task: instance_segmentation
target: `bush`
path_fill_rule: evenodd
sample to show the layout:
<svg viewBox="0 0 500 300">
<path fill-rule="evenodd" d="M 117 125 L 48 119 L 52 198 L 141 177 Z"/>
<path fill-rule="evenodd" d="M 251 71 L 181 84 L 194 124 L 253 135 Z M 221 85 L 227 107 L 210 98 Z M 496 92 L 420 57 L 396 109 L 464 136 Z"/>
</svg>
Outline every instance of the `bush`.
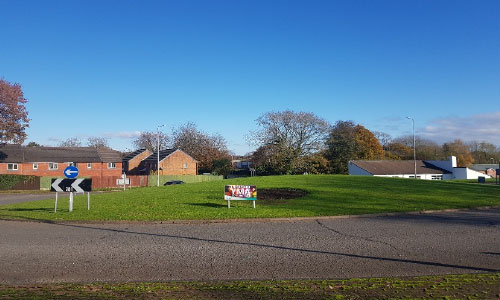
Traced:
<svg viewBox="0 0 500 300">
<path fill-rule="evenodd" d="M 0 175 L 0 190 L 9 190 L 13 188 L 14 186 L 20 182 L 25 182 L 31 180 L 37 176 L 23 175 Z"/>
</svg>

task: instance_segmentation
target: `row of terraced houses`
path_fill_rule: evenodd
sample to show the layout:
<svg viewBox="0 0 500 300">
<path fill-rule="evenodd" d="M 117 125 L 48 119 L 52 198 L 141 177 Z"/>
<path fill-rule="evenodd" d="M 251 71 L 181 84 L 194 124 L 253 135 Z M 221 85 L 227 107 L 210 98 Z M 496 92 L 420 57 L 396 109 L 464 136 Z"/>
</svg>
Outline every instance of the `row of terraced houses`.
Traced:
<svg viewBox="0 0 500 300">
<path fill-rule="evenodd" d="M 62 176 L 64 169 L 68 166 L 78 166 L 80 177 L 111 176 L 119 176 L 124 173 L 132 175 L 148 175 L 157 171 L 158 154 L 145 149 L 140 149 L 123 157 L 120 152 L 113 150 L 88 147 L 28 147 L 20 145 L 0 144 L 0 174 L 10 174 L 44 176 Z M 168 149 L 159 152 L 160 166 L 160 175 L 196 175 L 198 162 L 180 149 Z"/>
</svg>

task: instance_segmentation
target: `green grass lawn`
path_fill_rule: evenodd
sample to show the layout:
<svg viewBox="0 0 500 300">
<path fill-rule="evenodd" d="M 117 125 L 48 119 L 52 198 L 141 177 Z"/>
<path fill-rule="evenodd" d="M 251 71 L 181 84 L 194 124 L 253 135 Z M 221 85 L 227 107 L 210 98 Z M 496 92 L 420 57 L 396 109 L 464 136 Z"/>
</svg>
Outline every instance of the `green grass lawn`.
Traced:
<svg viewBox="0 0 500 300">
<path fill-rule="evenodd" d="M 500 186 L 463 183 L 359 176 L 325 175 L 307 175 L 303 176 L 279 176 L 244 178 L 229 180 L 188 184 L 162 187 L 149 187 L 117 192 L 91 194 L 91 211 L 86 210 L 86 196 L 75 196 L 74 210 L 69 214 L 67 196 L 59 199 L 58 212 L 54 213 L 54 200 L 46 200 L 10 205 L 0 206 L 0 219 L 57 220 L 132 220 L 151 221 L 174 220 L 252 218 L 301 217 L 347 215 L 392 212 L 400 212 L 500 205 Z M 304 197 L 282 201 L 257 201 L 257 208 L 253 209 L 250 201 L 231 201 L 232 209 L 227 209 L 227 203 L 223 198 L 225 184 L 235 184 L 256 185 L 258 189 L 281 188 L 292 188 L 305 190 L 309 193 Z"/>
<path fill-rule="evenodd" d="M 35 286 L 16 286 L 0 285 L 0 299 L 22 299 L 26 300 L 49 299 L 69 300 L 82 299 L 106 300 L 113 299 L 128 299 L 149 300 L 158 299 L 195 300 L 214 300 L 273 299 L 301 300 L 332 299 L 344 300 L 353 299 L 369 299 L 373 300 L 382 299 L 460 299 L 469 300 L 500 299 L 500 273 L 476 274 L 391 278 L 359 278 L 335 280 L 301 280 L 279 281 L 228 281 L 145 283 L 101 283 L 77 284 L 39 284 Z"/>
</svg>

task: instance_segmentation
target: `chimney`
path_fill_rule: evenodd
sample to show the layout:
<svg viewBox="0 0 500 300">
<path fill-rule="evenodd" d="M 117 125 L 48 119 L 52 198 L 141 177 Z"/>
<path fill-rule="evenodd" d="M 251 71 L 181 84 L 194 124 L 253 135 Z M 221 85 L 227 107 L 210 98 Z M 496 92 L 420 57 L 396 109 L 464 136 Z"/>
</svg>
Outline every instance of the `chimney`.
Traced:
<svg viewBox="0 0 500 300">
<path fill-rule="evenodd" d="M 454 168 L 458 167 L 457 166 L 457 161 L 455 156 L 450 156 L 451 167 Z"/>
</svg>

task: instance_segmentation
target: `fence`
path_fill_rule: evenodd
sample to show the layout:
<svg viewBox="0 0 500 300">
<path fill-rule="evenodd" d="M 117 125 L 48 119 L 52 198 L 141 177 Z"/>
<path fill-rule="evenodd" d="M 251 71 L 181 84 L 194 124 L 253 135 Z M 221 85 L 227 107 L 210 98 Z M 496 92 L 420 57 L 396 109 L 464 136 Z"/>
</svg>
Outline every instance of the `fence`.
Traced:
<svg viewBox="0 0 500 300">
<path fill-rule="evenodd" d="M 209 175 L 160 175 L 160 185 L 164 185 L 167 181 L 176 180 L 180 180 L 186 183 L 193 183 L 211 181 L 216 181 L 223 180 L 223 176 Z M 157 184 L 157 175 L 150 175 L 149 178 L 149 186 L 156 186 Z"/>
<path fill-rule="evenodd" d="M 100 176 L 98 177 L 92 177 L 92 188 L 94 189 L 107 188 L 113 188 L 118 187 L 116 183 L 118 179 L 121 179 L 121 176 Z M 133 175 L 135 176 L 127 176 L 127 179 L 131 180 L 130 181 L 130 185 L 127 185 L 128 188 L 130 186 L 135 187 L 143 187 L 148 186 L 148 176 L 137 176 Z"/>
<path fill-rule="evenodd" d="M 160 175 L 160 185 L 164 185 L 167 181 L 176 180 L 180 180 L 186 183 L 191 183 L 223 180 L 223 176 L 207 175 Z M 114 188 L 118 188 L 116 181 L 122 178 L 119 176 L 97 176 L 92 178 L 92 189 Z M 138 187 L 157 186 L 157 175 L 152 175 L 148 176 L 144 175 L 131 175 L 126 177 L 130 180 L 132 187 Z M 51 179 L 55 177 L 43 177 L 39 178 L 38 188 L 42 190 L 50 190 Z"/>
<path fill-rule="evenodd" d="M 0 175 L 0 189 L 3 190 L 39 190 L 40 186 L 40 177 L 35 176 L 23 175 Z"/>
</svg>

